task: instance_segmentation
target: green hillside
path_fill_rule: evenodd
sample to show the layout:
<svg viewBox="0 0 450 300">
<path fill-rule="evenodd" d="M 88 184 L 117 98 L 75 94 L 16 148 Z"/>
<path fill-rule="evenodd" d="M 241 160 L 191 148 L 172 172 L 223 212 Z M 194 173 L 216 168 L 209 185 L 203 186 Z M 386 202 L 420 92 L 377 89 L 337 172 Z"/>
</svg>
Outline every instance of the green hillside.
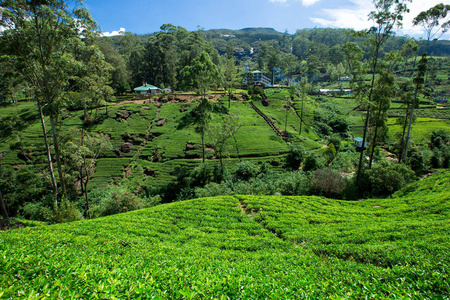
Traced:
<svg viewBox="0 0 450 300">
<path fill-rule="evenodd" d="M 383 298 L 400 299 L 448 299 L 450 292 L 449 277 L 450 253 L 450 172 L 445 172 L 425 179 L 396 193 L 392 198 L 351 202 L 315 197 L 255 196 L 226 196 L 183 201 L 93 220 L 0 232 L 0 299 L 82 298 L 99 299 L 297 299 Z"/>
</svg>

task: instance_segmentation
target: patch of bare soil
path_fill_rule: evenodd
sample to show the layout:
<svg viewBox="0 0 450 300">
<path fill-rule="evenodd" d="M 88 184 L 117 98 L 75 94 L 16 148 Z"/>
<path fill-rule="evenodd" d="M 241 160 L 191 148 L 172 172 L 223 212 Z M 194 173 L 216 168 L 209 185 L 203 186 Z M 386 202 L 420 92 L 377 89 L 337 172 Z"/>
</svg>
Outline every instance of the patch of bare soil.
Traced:
<svg viewBox="0 0 450 300">
<path fill-rule="evenodd" d="M 1 219 L 0 222 L 0 231 L 7 230 L 15 228 L 25 228 L 25 225 L 17 221 L 11 220 L 9 221 L 11 222 L 6 222 L 6 220 Z"/>
</svg>

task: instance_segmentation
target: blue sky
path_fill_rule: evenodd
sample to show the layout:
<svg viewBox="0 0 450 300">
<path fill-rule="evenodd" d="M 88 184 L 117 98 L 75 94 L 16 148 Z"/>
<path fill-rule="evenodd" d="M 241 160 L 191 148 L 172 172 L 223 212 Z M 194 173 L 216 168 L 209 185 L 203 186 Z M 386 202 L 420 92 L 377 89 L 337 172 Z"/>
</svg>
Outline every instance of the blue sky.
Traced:
<svg viewBox="0 0 450 300">
<path fill-rule="evenodd" d="M 121 30 L 141 34 L 157 32 L 162 24 L 169 23 L 195 31 L 199 26 L 207 30 L 223 28 L 230 29 L 239 29 L 247 27 L 270 27 L 282 32 L 286 30 L 290 33 L 295 33 L 296 29 L 320 27 L 353 28 L 359 30 L 371 27 L 367 15 L 373 9 L 372 0 L 231 0 L 126 0 L 111 0 L 107 1 L 93 0 L 84 0 L 85 5 L 107 36 L 116 33 Z M 421 28 L 413 28 L 411 24 L 412 18 L 422 11 L 442 1 L 443 0 L 415 0 L 409 5 L 411 13 L 405 17 L 403 30 L 398 34 L 406 34 L 419 38 L 424 36 Z M 448 32 L 444 38 L 450 38 Z"/>
</svg>

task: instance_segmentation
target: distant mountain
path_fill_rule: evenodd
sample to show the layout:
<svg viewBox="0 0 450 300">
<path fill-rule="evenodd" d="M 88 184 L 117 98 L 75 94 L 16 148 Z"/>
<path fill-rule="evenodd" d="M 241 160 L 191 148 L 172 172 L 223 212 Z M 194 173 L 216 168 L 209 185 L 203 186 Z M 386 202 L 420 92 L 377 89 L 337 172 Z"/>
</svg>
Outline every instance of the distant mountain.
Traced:
<svg viewBox="0 0 450 300">
<path fill-rule="evenodd" d="M 362 39 L 353 38 L 348 34 L 352 31 L 351 29 L 327 28 L 299 29 L 296 33 L 292 34 L 279 32 L 272 28 L 258 27 L 250 27 L 237 30 L 225 29 L 226 28 L 206 30 L 202 32 L 203 37 L 208 41 L 212 43 L 219 53 L 223 54 L 229 51 L 234 51 L 236 56 L 243 56 L 257 54 L 260 47 L 264 44 L 268 46 L 272 46 L 284 52 L 291 52 L 293 47 L 302 47 L 301 45 L 307 43 L 317 43 L 330 47 L 341 44 L 347 41 L 354 41 L 362 45 Z M 450 40 L 439 40 L 429 48 L 430 55 L 443 56 L 450 55 Z M 388 40 L 384 48 L 385 51 L 399 49 L 408 38 L 404 36 L 395 36 Z M 147 43 L 148 39 L 152 34 L 138 35 L 139 40 L 143 44 Z M 424 49 L 425 41 L 421 41 L 420 54 Z M 113 41 L 117 44 L 119 37 L 112 37 Z"/>
</svg>

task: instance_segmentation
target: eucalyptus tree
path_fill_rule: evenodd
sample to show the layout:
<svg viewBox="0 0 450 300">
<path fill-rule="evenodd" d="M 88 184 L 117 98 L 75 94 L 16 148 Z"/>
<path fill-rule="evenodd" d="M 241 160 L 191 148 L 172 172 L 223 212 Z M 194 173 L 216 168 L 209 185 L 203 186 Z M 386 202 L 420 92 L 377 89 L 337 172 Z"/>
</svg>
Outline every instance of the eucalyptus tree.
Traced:
<svg viewBox="0 0 450 300">
<path fill-rule="evenodd" d="M 413 79 L 414 87 L 415 85 L 414 95 L 410 112 L 408 127 L 407 134 L 406 134 L 404 150 L 403 157 L 403 162 L 406 163 L 407 154 L 410 138 L 410 134 L 413 120 L 414 116 L 414 109 L 416 105 L 418 92 L 421 89 L 425 82 L 425 76 L 427 68 L 427 54 L 423 53 L 418 65 L 418 70 L 416 75 Z"/>
<path fill-rule="evenodd" d="M 92 108 L 97 108 L 102 105 L 105 105 L 107 115 L 107 104 L 106 100 L 110 99 L 115 91 L 109 85 L 112 75 L 114 71 L 114 67 L 105 60 L 104 55 L 97 45 L 93 44 L 94 45 L 88 45 L 77 51 L 77 59 L 81 62 L 79 67 L 77 76 L 75 77 L 76 89 L 82 98 L 84 113 L 84 120 L 85 124 L 89 124 L 88 119 L 92 119 L 92 116 L 88 116 L 87 109 L 90 108 L 92 113 Z"/>
<path fill-rule="evenodd" d="M 64 149 L 64 153 L 70 165 L 76 169 L 78 179 L 80 183 L 82 193 L 85 198 L 87 214 L 88 218 L 91 219 L 90 204 L 88 193 L 88 185 L 96 163 L 97 159 L 104 151 L 112 148 L 109 136 L 101 133 L 88 133 L 83 129 L 79 130 L 75 129 L 70 132 L 67 138 Z"/>
<path fill-rule="evenodd" d="M 6 220 L 6 222 L 9 222 L 9 218 L 6 207 L 1 191 L 1 188 L 0 190 L 0 212 L 4 220 Z M 1 160 L 3 158 L 4 154 L 5 153 L 0 153 L 0 171 L 2 171 Z"/>
<path fill-rule="evenodd" d="M 412 0 L 372 0 L 376 9 L 369 14 L 369 19 L 374 22 L 374 26 L 368 31 L 370 51 L 369 53 L 370 57 L 369 65 L 371 74 L 372 74 L 366 97 L 367 101 L 362 144 L 365 145 L 368 135 L 369 122 L 371 115 L 373 103 L 372 104 L 375 88 L 376 78 L 379 68 L 378 64 L 382 47 L 385 43 L 394 33 L 394 27 L 402 27 L 403 14 L 409 12 L 406 3 Z M 357 189 L 359 190 L 359 183 L 363 166 L 364 150 L 364 146 L 361 150 L 356 180 Z"/>
<path fill-rule="evenodd" d="M 417 73 L 413 80 L 415 88 L 413 100 L 409 118 L 408 129 L 405 140 L 403 156 L 403 162 L 406 162 L 408 148 L 410 137 L 410 133 L 414 115 L 414 109 L 416 105 L 418 92 L 426 82 L 427 68 L 428 61 L 427 58 L 428 52 L 430 45 L 438 40 L 450 27 L 450 21 L 447 16 L 450 9 L 450 5 L 445 5 L 441 3 L 431 8 L 426 11 L 422 11 L 419 15 L 414 18 L 413 23 L 414 27 L 420 25 L 425 29 L 427 42 L 425 51 L 422 55 L 421 59 L 419 62 Z"/>
<path fill-rule="evenodd" d="M 243 125 L 240 119 L 239 115 L 233 114 L 228 114 L 221 116 L 221 120 L 209 123 L 206 130 L 210 142 L 215 152 L 216 157 L 219 159 L 221 167 L 223 167 L 223 158 L 228 155 L 230 150 L 232 146 L 228 142 L 232 137 L 235 143 L 237 154 L 239 154 L 236 141 L 235 134 Z"/>
<path fill-rule="evenodd" d="M 290 96 L 285 96 L 284 101 L 284 102 L 281 107 L 281 109 L 285 114 L 285 126 L 284 131 L 287 133 L 288 117 L 290 113 L 292 113 L 294 110 L 293 104 Z"/>
<path fill-rule="evenodd" d="M 223 88 L 224 88 L 228 95 L 228 99 L 229 103 L 228 107 L 230 108 L 231 106 L 231 102 L 233 95 L 233 91 L 235 88 L 239 83 L 240 76 L 235 65 L 234 58 L 232 57 L 230 58 L 225 58 L 225 60 L 220 66 L 221 80 Z"/>
<path fill-rule="evenodd" d="M 93 30 L 97 27 L 95 22 L 79 0 L 70 2 L 59 0 L 36 0 L 32 1 L 20 0 L 1 0 L 0 5 L 2 17 L 0 25 L 7 29 L 2 32 L 0 49 L 3 53 L 12 57 L 15 61 L 15 66 L 23 75 L 33 89 L 34 96 L 41 120 L 53 193 L 53 206 L 56 213 L 58 209 L 58 185 L 53 169 L 52 156 L 45 123 L 45 115 L 47 115 L 50 121 L 53 146 L 58 169 L 60 184 L 65 194 L 64 179 L 60 155 L 59 140 L 57 130 L 57 124 L 61 108 L 64 104 L 64 93 L 69 90 L 71 77 L 76 75 L 79 65 L 73 54 L 75 49 L 79 47 L 92 36 Z"/>
<path fill-rule="evenodd" d="M 193 121 L 195 125 L 195 131 L 201 135 L 202 149 L 202 161 L 205 162 L 205 135 L 207 126 L 212 117 L 213 105 L 208 101 L 206 97 L 203 97 L 199 103 L 194 107 L 193 112 L 194 117 Z"/>
<path fill-rule="evenodd" d="M 298 95 L 301 99 L 301 107 L 300 118 L 299 131 L 299 135 L 301 135 L 302 128 L 302 124 L 304 123 L 303 119 L 304 111 L 304 102 L 307 95 L 311 90 L 312 89 L 312 85 L 308 82 L 307 77 L 302 77 L 301 81 L 300 82 L 296 87 L 298 91 Z"/>
<path fill-rule="evenodd" d="M 428 50 L 432 43 L 436 42 L 443 34 L 447 32 L 450 27 L 450 20 L 447 16 L 450 10 L 450 5 L 446 4 L 440 3 L 431 8 L 426 11 L 422 11 L 419 15 L 414 18 L 413 23 L 414 26 L 421 26 L 424 28 L 426 35 L 426 48 L 425 53 L 428 54 Z"/>
</svg>

